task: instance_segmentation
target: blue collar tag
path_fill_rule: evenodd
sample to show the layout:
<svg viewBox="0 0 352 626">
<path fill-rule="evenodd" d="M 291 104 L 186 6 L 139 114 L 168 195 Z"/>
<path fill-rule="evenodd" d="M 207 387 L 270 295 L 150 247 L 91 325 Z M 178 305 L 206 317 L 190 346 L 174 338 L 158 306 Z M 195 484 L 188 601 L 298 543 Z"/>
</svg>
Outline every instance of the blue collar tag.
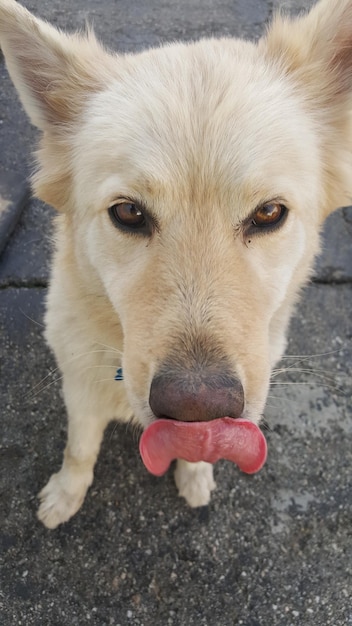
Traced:
<svg viewBox="0 0 352 626">
<path fill-rule="evenodd" d="M 114 380 L 117 381 L 122 381 L 123 379 L 123 372 L 122 368 L 118 368 L 115 375 Z"/>
</svg>

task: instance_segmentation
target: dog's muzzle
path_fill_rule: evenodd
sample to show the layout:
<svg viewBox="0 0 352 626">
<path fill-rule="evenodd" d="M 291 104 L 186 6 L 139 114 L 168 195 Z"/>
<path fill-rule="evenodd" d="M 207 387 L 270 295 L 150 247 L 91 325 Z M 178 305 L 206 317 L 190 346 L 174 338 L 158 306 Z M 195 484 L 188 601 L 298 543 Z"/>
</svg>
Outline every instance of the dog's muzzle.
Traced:
<svg viewBox="0 0 352 626">
<path fill-rule="evenodd" d="M 161 475 L 166 472 L 172 460 L 179 458 L 191 462 L 203 461 L 213 463 L 221 459 L 226 459 L 236 463 L 245 473 L 253 473 L 259 471 L 265 462 L 267 453 L 267 446 L 265 438 L 258 426 L 248 420 L 241 418 L 244 407 L 244 390 L 238 378 L 228 373 L 198 368 L 190 371 L 164 369 L 153 378 L 150 390 L 150 406 L 157 419 L 144 431 L 140 443 L 140 452 L 146 468 L 155 475 Z"/>
</svg>

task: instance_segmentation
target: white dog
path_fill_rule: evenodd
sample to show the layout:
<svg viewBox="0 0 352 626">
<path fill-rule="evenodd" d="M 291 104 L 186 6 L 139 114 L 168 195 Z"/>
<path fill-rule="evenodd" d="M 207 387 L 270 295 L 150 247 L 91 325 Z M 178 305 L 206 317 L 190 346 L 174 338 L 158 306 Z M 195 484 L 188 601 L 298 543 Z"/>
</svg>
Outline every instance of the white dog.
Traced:
<svg viewBox="0 0 352 626">
<path fill-rule="evenodd" d="M 46 316 L 46 336 L 63 374 L 63 388 L 69 418 L 68 441 L 61 470 L 53 475 L 41 494 L 39 517 L 50 529 L 69 519 L 80 507 L 90 484 L 105 425 L 112 419 L 133 420 L 145 429 L 141 448 L 147 468 L 161 474 L 175 455 L 179 457 L 176 472 L 176 486 L 192 507 L 207 503 L 214 485 L 211 461 L 226 456 L 255 472 L 265 460 L 265 446 L 258 426 L 266 400 L 272 366 L 284 353 L 286 328 L 300 289 L 308 277 L 319 246 L 319 232 L 324 219 L 334 208 L 350 202 L 351 188 L 352 0 L 321 0 L 308 15 L 291 20 L 278 16 L 258 44 L 231 39 L 205 40 L 189 44 L 174 44 L 134 55 L 114 55 L 105 51 L 90 32 L 85 36 L 63 34 L 32 15 L 13 0 L 0 0 L 0 41 L 9 71 L 31 121 L 43 132 L 32 186 L 40 198 L 57 208 L 56 245 Z"/>
</svg>

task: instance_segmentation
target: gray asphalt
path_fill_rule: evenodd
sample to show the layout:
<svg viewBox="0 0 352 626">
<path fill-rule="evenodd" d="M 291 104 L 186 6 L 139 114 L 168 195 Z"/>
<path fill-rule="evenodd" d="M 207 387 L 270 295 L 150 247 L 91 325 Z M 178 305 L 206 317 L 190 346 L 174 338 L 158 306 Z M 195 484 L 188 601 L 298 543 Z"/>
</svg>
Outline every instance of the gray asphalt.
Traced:
<svg viewBox="0 0 352 626">
<path fill-rule="evenodd" d="M 159 479 L 148 474 L 140 461 L 136 438 L 131 430 L 116 425 L 109 426 L 96 470 L 94 483 L 80 512 L 69 522 L 55 531 L 47 531 L 36 519 L 36 495 L 54 469 L 59 469 L 65 439 L 66 425 L 58 372 L 42 337 L 42 322 L 50 255 L 50 223 L 53 211 L 36 200 L 28 200 L 26 180 L 35 133 L 25 118 L 0 58 L 0 243 L 4 249 L 0 261 L 0 401 L 1 411 L 0 548 L 0 625 L 10 625 L 185 626 L 343 626 L 352 625 L 352 515 L 351 478 L 352 456 L 352 208 L 344 208 L 329 218 L 324 235 L 324 247 L 312 284 L 308 286 L 292 323 L 287 355 L 269 395 L 267 410 L 269 458 L 260 474 L 248 478 L 229 463 L 220 462 L 215 469 L 218 488 L 209 507 L 191 511 L 177 495 L 171 473 Z M 88 16 L 102 40 L 117 50 L 136 50 L 168 40 L 197 38 L 207 35 L 232 35 L 258 38 L 278 2 L 266 0 L 148 0 L 141 2 L 134 0 L 27 0 L 27 7 L 61 27 L 80 28 Z M 285 4 L 296 10 L 306 7 L 308 2 L 291 0 Z"/>
</svg>

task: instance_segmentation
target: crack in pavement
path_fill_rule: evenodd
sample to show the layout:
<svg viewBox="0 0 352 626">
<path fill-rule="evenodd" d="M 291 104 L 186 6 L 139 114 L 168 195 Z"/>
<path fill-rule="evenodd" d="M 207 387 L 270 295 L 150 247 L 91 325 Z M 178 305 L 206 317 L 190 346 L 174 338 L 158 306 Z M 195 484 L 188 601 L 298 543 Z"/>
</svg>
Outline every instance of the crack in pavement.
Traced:
<svg viewBox="0 0 352 626">
<path fill-rule="evenodd" d="M 11 280 L 0 285 L 0 291 L 3 291 L 7 289 L 19 289 L 24 288 L 22 289 L 41 288 L 48 288 L 48 281 L 41 279 L 34 279 L 27 281 L 15 280 Z"/>
</svg>

